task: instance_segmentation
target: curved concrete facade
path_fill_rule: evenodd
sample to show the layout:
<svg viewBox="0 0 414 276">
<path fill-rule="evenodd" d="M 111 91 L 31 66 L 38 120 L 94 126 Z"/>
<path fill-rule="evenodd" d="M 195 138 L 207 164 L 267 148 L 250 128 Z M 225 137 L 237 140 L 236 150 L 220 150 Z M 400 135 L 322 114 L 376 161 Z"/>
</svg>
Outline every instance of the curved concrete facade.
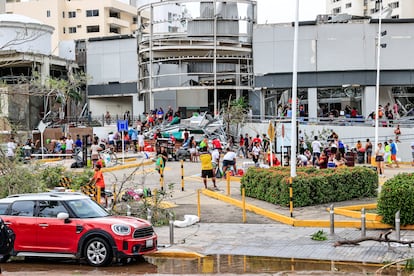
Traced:
<svg viewBox="0 0 414 276">
<path fill-rule="evenodd" d="M 177 0 L 175 1 L 138 1 L 138 17 L 139 79 L 139 92 L 146 96 L 147 109 L 170 106 L 174 108 L 189 112 L 197 109 L 216 111 L 229 99 L 230 95 L 234 99 L 243 96 L 247 97 L 253 86 L 252 37 L 253 25 L 256 21 L 256 2 L 248 0 L 212 1 L 193 1 Z"/>
<path fill-rule="evenodd" d="M 14 50 L 20 52 L 34 53 L 47 55 L 51 55 L 51 36 L 55 28 L 44 24 L 39 21 L 27 17 L 22 15 L 12 14 L 0 14 L 0 50 Z"/>
</svg>

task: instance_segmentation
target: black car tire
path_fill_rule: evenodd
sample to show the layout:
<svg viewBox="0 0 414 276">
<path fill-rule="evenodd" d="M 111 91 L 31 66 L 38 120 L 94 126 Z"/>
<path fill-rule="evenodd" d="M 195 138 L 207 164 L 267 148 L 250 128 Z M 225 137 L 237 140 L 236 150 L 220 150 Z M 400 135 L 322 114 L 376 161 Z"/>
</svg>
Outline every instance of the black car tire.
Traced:
<svg viewBox="0 0 414 276">
<path fill-rule="evenodd" d="M 84 255 L 89 265 L 97 267 L 104 266 L 108 265 L 112 260 L 113 257 L 112 250 L 108 242 L 104 239 L 99 237 L 95 237 L 88 241 L 88 242 L 85 248 Z"/>
<path fill-rule="evenodd" d="M 5 254 L 7 255 L 1 255 L 0 258 L 0 263 L 4 263 L 8 261 L 9 260 L 11 256 L 10 254 Z"/>
</svg>

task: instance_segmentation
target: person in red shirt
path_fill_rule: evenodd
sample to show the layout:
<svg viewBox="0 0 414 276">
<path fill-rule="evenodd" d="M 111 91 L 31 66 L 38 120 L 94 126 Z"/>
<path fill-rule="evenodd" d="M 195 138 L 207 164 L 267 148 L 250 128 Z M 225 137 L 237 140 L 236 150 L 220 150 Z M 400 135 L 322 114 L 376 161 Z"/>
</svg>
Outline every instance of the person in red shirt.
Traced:
<svg viewBox="0 0 414 276">
<path fill-rule="evenodd" d="M 107 199 L 105 191 L 105 183 L 103 174 L 101 170 L 102 166 L 102 164 L 101 160 L 97 162 L 95 166 L 95 170 L 92 180 L 91 178 L 91 183 L 93 183 L 98 187 L 100 187 L 101 193 L 101 198 L 104 198 L 105 202 L 104 208 L 105 207 L 106 209 L 107 205 Z"/>
<path fill-rule="evenodd" d="M 262 141 L 259 134 L 258 133 L 255 138 L 253 138 L 252 143 L 254 146 L 257 142 L 258 143 L 261 145 Z"/>
<path fill-rule="evenodd" d="M 213 149 L 215 149 L 222 150 L 222 146 L 220 140 L 218 138 L 214 138 L 216 139 L 213 139 L 212 143 L 213 145 Z"/>
<path fill-rule="evenodd" d="M 356 108 L 354 106 L 351 111 L 351 118 L 356 118 L 357 114 L 358 113 Z"/>
</svg>

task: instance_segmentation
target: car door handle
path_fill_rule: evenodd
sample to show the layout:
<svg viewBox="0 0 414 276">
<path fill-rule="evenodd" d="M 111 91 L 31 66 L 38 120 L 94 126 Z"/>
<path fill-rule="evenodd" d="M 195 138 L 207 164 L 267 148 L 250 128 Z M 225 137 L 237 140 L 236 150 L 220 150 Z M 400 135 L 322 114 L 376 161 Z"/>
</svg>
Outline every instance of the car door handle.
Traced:
<svg viewBox="0 0 414 276">
<path fill-rule="evenodd" d="M 6 225 L 11 225 L 13 223 L 6 221 L 3 223 Z"/>
<path fill-rule="evenodd" d="M 39 226 L 42 227 L 48 227 L 48 224 L 46 223 L 40 223 Z"/>
</svg>

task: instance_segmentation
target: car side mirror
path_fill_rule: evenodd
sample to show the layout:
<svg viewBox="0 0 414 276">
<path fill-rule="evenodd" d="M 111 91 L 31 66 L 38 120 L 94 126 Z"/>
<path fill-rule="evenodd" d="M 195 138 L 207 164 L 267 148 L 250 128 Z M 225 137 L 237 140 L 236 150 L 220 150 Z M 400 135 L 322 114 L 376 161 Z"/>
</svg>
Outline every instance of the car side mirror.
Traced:
<svg viewBox="0 0 414 276">
<path fill-rule="evenodd" d="M 69 214 L 67 213 L 62 212 L 58 213 L 57 217 L 58 219 L 67 220 L 69 218 Z"/>
</svg>

